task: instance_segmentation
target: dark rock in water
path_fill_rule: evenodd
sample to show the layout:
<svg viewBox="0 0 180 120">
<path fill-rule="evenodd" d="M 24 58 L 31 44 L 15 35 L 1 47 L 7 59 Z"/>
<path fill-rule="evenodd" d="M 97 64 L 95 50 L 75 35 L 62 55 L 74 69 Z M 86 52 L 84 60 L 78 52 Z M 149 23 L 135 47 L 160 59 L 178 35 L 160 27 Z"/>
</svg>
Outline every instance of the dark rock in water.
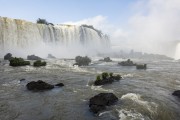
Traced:
<svg viewBox="0 0 180 120">
<path fill-rule="evenodd" d="M 180 90 L 177 90 L 173 92 L 172 95 L 176 96 L 180 98 Z"/>
<path fill-rule="evenodd" d="M 106 106 L 108 106 L 112 105 L 119 100 L 118 99 L 113 93 L 101 93 L 97 95 L 91 98 L 90 97 L 89 105 L 90 109 L 93 113 L 97 113 L 101 111 L 106 109 Z"/>
<path fill-rule="evenodd" d="M 20 83 L 22 81 L 25 81 L 24 77 L 23 79 L 20 79 Z"/>
<path fill-rule="evenodd" d="M 115 75 L 117 76 L 111 76 L 114 78 L 112 79 L 119 80 L 123 78 L 119 75 Z"/>
<path fill-rule="evenodd" d="M 147 67 L 147 65 L 145 64 L 141 65 L 136 65 L 136 69 L 146 69 Z"/>
<path fill-rule="evenodd" d="M 18 58 L 14 57 L 16 58 L 12 58 L 8 61 L 10 61 L 9 65 L 15 67 L 19 66 L 23 66 L 30 65 L 30 62 L 28 61 L 24 61 L 24 59 L 20 58 Z"/>
<path fill-rule="evenodd" d="M 127 61 L 123 61 L 118 63 L 119 65 L 124 66 L 134 66 L 137 65 L 133 63 L 133 60 L 132 62 L 129 58 Z"/>
<path fill-rule="evenodd" d="M 102 74 L 97 76 L 95 81 L 94 84 L 95 85 L 97 86 L 106 84 L 110 84 L 116 80 L 116 81 L 121 79 L 122 77 L 119 75 L 114 76 L 113 73 L 109 73 L 109 74 L 105 72 L 103 73 Z"/>
<path fill-rule="evenodd" d="M 101 61 L 107 62 L 111 62 L 113 61 L 109 58 L 111 57 L 107 57 L 103 59 L 98 60 Z"/>
<path fill-rule="evenodd" d="M 46 66 L 46 62 L 45 61 L 43 62 L 40 60 L 38 60 L 34 62 L 33 65 L 35 67 Z"/>
<path fill-rule="evenodd" d="M 4 57 L 4 60 L 9 60 L 13 58 L 11 53 L 7 53 Z"/>
<path fill-rule="evenodd" d="M 59 83 L 54 86 L 58 86 L 61 87 L 65 85 L 63 83 Z"/>
<path fill-rule="evenodd" d="M 56 57 L 51 54 L 50 55 L 49 53 L 47 58 L 50 58 L 55 59 Z"/>
<path fill-rule="evenodd" d="M 86 57 L 78 56 L 75 58 L 76 63 L 73 65 L 83 66 L 87 66 L 91 63 L 91 59 L 89 57 L 85 56 Z"/>
<path fill-rule="evenodd" d="M 41 60 L 43 59 L 39 57 L 34 55 L 28 55 L 27 58 L 29 60 Z"/>
<path fill-rule="evenodd" d="M 28 90 L 38 91 L 41 90 L 49 90 L 54 88 L 54 86 L 45 82 L 41 80 L 36 81 L 38 82 L 33 81 L 28 83 L 26 86 Z"/>
</svg>

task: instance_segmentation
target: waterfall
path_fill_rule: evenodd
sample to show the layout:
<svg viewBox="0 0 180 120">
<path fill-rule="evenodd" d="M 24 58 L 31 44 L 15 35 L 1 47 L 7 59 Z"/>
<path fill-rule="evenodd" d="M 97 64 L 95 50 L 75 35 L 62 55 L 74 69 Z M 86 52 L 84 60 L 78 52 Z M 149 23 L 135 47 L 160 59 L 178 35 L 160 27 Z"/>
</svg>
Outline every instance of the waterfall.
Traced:
<svg viewBox="0 0 180 120">
<path fill-rule="evenodd" d="M 99 52 L 109 48 L 109 40 L 107 36 L 99 32 L 95 29 L 87 26 L 63 25 L 54 25 L 56 26 L 51 25 L 37 24 L 29 22 L 23 20 L 6 18 L 7 17 L 0 17 L 0 50 L 3 51 L 3 54 L 9 52 L 13 52 L 17 54 L 41 54 L 47 52 L 52 52 L 56 54 L 69 53 L 71 53 L 66 50 L 71 50 L 71 52 L 83 52 L 86 54 L 90 51 Z"/>
<path fill-rule="evenodd" d="M 178 43 L 176 47 L 175 58 L 176 59 L 180 59 L 180 43 Z"/>
</svg>

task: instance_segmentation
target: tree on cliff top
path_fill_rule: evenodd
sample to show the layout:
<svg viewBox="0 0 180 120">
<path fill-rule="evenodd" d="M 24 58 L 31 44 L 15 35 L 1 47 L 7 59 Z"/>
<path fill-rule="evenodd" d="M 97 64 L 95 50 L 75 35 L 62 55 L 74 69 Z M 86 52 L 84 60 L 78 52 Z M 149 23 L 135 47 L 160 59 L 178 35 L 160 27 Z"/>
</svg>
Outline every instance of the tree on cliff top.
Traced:
<svg viewBox="0 0 180 120">
<path fill-rule="evenodd" d="M 45 20 L 47 19 L 40 19 L 40 17 L 37 21 L 38 24 L 44 24 L 48 25 L 49 23 Z"/>
</svg>

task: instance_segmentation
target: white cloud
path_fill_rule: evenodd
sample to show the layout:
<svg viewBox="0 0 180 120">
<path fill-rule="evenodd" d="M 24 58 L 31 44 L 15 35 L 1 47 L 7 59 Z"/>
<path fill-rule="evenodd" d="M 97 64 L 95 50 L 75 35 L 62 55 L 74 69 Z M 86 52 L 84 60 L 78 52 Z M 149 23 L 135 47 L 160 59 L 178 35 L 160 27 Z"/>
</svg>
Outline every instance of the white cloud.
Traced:
<svg viewBox="0 0 180 120">
<path fill-rule="evenodd" d="M 176 54 L 176 57 L 179 53 L 175 53 L 177 43 L 180 42 L 180 0 L 149 0 L 143 1 L 145 0 L 140 0 L 137 2 L 132 6 L 131 7 L 135 13 L 134 15 L 129 17 L 127 26 L 128 30 L 125 30 L 119 26 L 116 26 L 108 21 L 108 17 L 100 15 L 75 22 L 65 22 L 65 24 L 76 24 L 74 25 L 87 24 L 92 25 L 96 28 L 97 28 L 110 35 L 111 41 L 112 46 L 120 46 L 117 48 L 124 49 L 134 49 L 139 51 L 143 51 L 151 53 L 154 53 L 165 54 L 172 57 Z"/>
</svg>

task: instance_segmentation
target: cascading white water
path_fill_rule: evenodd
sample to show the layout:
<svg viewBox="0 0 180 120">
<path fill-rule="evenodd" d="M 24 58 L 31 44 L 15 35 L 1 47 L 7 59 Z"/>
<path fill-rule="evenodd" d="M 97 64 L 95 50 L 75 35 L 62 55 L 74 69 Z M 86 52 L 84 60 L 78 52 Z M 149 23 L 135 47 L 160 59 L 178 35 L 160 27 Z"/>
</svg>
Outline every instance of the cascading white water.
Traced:
<svg viewBox="0 0 180 120">
<path fill-rule="evenodd" d="M 178 43 L 176 47 L 175 58 L 176 59 L 180 59 L 180 43 Z"/>
<path fill-rule="evenodd" d="M 109 46 L 109 40 L 107 36 L 103 34 L 92 28 L 85 26 L 63 25 L 57 25 L 53 26 L 51 25 L 37 24 L 29 22 L 22 20 L 13 19 L 2 17 L 0 17 L 0 50 L 5 52 L 2 54 L 9 52 L 13 52 L 25 54 L 42 54 L 42 52 L 52 52 L 56 54 L 58 53 L 63 55 L 62 50 L 65 54 L 67 52 L 66 48 L 71 48 L 71 52 L 77 52 L 77 49 L 82 52 L 93 51 L 101 51 L 108 48 Z"/>
</svg>

